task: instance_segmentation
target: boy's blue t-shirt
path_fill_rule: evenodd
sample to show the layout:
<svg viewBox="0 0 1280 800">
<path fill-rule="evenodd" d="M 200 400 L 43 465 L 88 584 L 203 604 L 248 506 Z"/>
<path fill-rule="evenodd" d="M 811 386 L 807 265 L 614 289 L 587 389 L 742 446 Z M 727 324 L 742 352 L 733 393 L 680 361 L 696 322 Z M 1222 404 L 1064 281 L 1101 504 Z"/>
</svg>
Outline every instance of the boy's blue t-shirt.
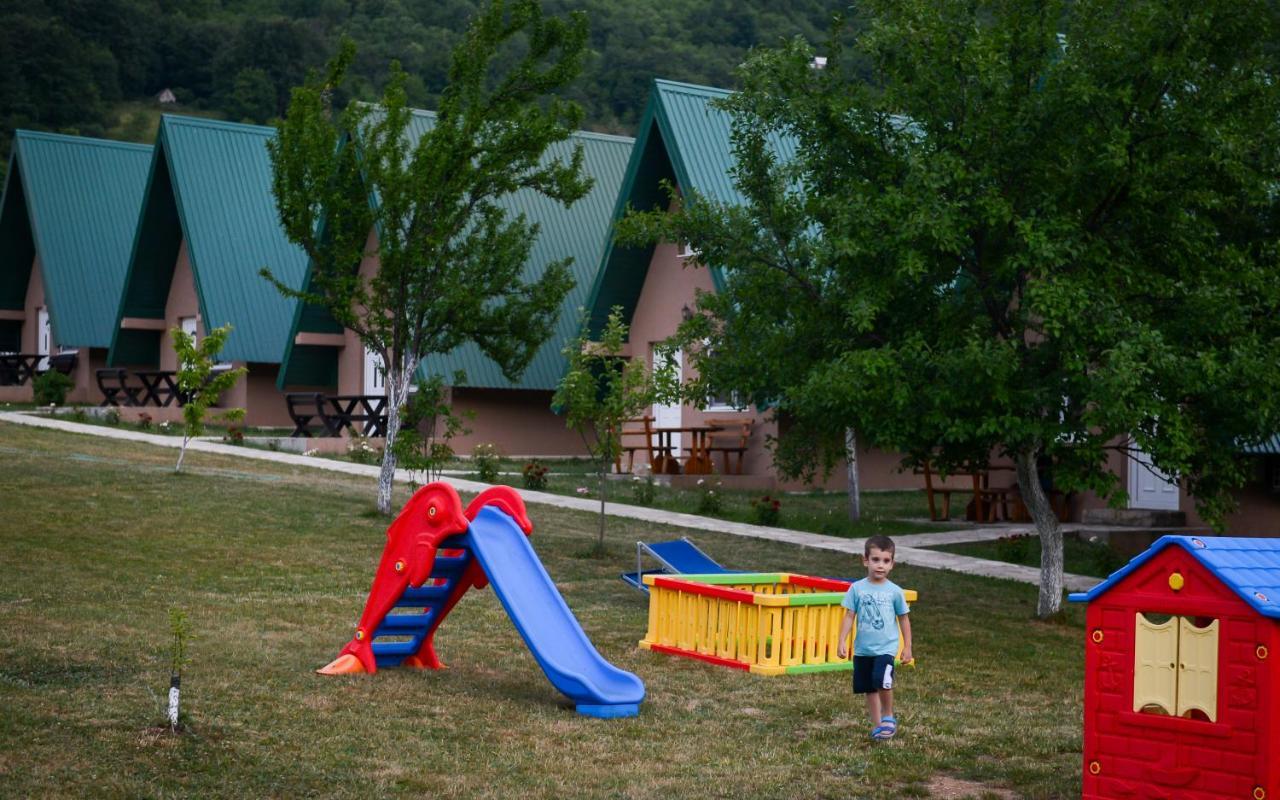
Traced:
<svg viewBox="0 0 1280 800">
<path fill-rule="evenodd" d="M 854 656 L 897 655 L 899 643 L 898 616 L 910 612 L 902 589 L 888 579 L 878 584 L 872 583 L 867 577 L 851 584 L 840 604 L 856 615 L 856 630 L 854 642 Z"/>
</svg>

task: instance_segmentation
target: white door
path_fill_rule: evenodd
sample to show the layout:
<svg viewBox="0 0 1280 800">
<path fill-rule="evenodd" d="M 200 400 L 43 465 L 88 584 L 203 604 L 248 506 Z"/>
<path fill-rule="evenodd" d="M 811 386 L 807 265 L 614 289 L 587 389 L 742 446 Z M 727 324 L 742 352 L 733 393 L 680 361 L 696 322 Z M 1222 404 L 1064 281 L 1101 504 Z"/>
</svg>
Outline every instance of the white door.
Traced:
<svg viewBox="0 0 1280 800">
<path fill-rule="evenodd" d="M 197 320 L 195 316 L 179 317 L 179 328 L 191 338 L 193 346 L 197 344 Z M 178 367 L 182 368 L 184 364 L 179 364 Z"/>
<path fill-rule="evenodd" d="M 382 357 L 373 351 L 366 349 L 364 363 L 363 394 L 371 396 L 383 396 L 387 394 L 385 372 Z"/>
<path fill-rule="evenodd" d="M 1141 451 L 1137 451 L 1129 465 L 1129 475 L 1128 488 L 1130 508 L 1158 510 L 1179 510 L 1179 485 L 1153 467 L 1149 455 Z"/>
<path fill-rule="evenodd" d="M 682 423 L 682 410 L 680 405 L 663 405 L 655 403 L 652 410 L 654 428 L 673 427 L 680 427 Z M 677 349 L 665 361 L 659 361 L 660 356 L 657 350 L 651 347 L 651 367 L 655 372 L 664 367 L 669 366 L 673 367 L 678 377 L 682 376 L 682 351 Z M 668 441 L 672 449 L 671 455 L 678 459 L 681 452 L 681 433 L 671 433 L 669 438 L 661 441 Z"/>
<path fill-rule="evenodd" d="M 42 307 L 37 310 L 37 335 L 36 352 L 40 357 L 36 367 L 37 371 L 44 371 L 48 369 L 48 357 L 51 351 L 51 324 L 47 307 Z"/>
</svg>

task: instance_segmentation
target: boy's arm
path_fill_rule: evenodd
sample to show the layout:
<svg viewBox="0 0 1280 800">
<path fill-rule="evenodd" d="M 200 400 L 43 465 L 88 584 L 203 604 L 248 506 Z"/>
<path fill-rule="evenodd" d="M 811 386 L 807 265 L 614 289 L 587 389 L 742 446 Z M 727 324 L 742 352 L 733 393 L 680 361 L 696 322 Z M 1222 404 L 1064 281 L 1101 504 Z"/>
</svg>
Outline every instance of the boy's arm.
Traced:
<svg viewBox="0 0 1280 800">
<path fill-rule="evenodd" d="M 853 611 L 847 609 L 842 621 L 838 641 L 837 654 L 838 658 L 843 659 L 847 657 L 849 646 L 849 637 L 853 627 L 855 616 Z"/>
<path fill-rule="evenodd" d="M 903 614 L 898 616 L 898 621 L 901 631 L 903 646 L 901 657 L 900 659 L 903 664 L 914 661 L 911 628 L 909 614 Z"/>
</svg>

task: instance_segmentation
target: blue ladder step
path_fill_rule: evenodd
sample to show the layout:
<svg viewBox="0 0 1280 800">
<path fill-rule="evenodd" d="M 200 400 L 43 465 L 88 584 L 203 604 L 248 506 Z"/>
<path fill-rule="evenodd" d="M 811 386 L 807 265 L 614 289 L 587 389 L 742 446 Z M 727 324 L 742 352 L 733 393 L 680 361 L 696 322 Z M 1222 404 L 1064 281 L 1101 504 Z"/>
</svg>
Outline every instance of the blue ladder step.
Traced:
<svg viewBox="0 0 1280 800">
<path fill-rule="evenodd" d="M 402 635 L 406 631 L 425 631 L 429 625 L 432 617 L 430 613 L 420 614 L 387 615 L 375 631 L 375 637 L 382 635 Z"/>
<path fill-rule="evenodd" d="M 419 637 L 414 637 L 413 640 L 403 642 L 373 643 L 373 650 L 375 658 L 382 657 L 398 657 L 403 658 L 415 654 L 419 649 L 421 642 Z"/>
</svg>

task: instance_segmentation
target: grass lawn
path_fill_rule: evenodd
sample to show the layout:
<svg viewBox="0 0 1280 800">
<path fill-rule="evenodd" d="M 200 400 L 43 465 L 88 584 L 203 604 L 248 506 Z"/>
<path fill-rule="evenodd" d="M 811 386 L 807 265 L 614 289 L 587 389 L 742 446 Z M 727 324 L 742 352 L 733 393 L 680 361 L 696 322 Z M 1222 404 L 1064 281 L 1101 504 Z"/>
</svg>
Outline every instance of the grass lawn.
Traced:
<svg viewBox="0 0 1280 800">
<path fill-rule="evenodd" d="M 969 780 L 970 797 L 1076 798 L 1080 793 L 1083 613 L 1072 606 L 1064 623 L 1033 622 L 1035 587 L 907 567 L 893 577 L 922 595 L 912 614 L 919 666 L 902 677 L 898 696 L 902 733 L 891 743 L 874 743 L 844 673 L 767 678 L 638 650 L 646 622 L 646 602 L 616 577 L 631 562 L 633 541 L 687 535 L 730 567 L 835 574 L 858 571 L 849 559 L 786 545 L 610 519 L 606 559 L 585 557 L 596 531 L 592 515 L 532 505 L 533 543 L 584 628 L 604 657 L 644 678 L 649 695 L 636 719 L 605 721 L 580 717 L 542 674 L 490 589 L 464 598 L 435 637 L 448 669 L 436 673 L 388 669 L 374 676 L 322 678 L 311 671 L 332 659 L 351 634 L 384 541 L 385 522 L 372 513 L 374 483 L 305 469 L 189 452 L 184 476 L 172 475 L 173 451 L 0 423 L 0 565 L 6 577 L 0 585 L 0 796 L 210 797 L 291 797 L 311 796 L 865 798 L 929 797 L 931 786 Z M 169 607 L 186 610 L 193 636 L 182 691 L 189 732 L 175 737 L 164 729 Z"/>
<path fill-rule="evenodd" d="M 1040 563 L 1041 547 L 1039 537 L 1022 535 L 994 541 L 944 545 L 928 548 L 981 558 L 1039 567 Z M 1070 535 L 1064 537 L 1064 570 L 1070 573 L 1104 578 L 1127 563 L 1128 559 L 1103 543 L 1086 541 Z"/>
</svg>

